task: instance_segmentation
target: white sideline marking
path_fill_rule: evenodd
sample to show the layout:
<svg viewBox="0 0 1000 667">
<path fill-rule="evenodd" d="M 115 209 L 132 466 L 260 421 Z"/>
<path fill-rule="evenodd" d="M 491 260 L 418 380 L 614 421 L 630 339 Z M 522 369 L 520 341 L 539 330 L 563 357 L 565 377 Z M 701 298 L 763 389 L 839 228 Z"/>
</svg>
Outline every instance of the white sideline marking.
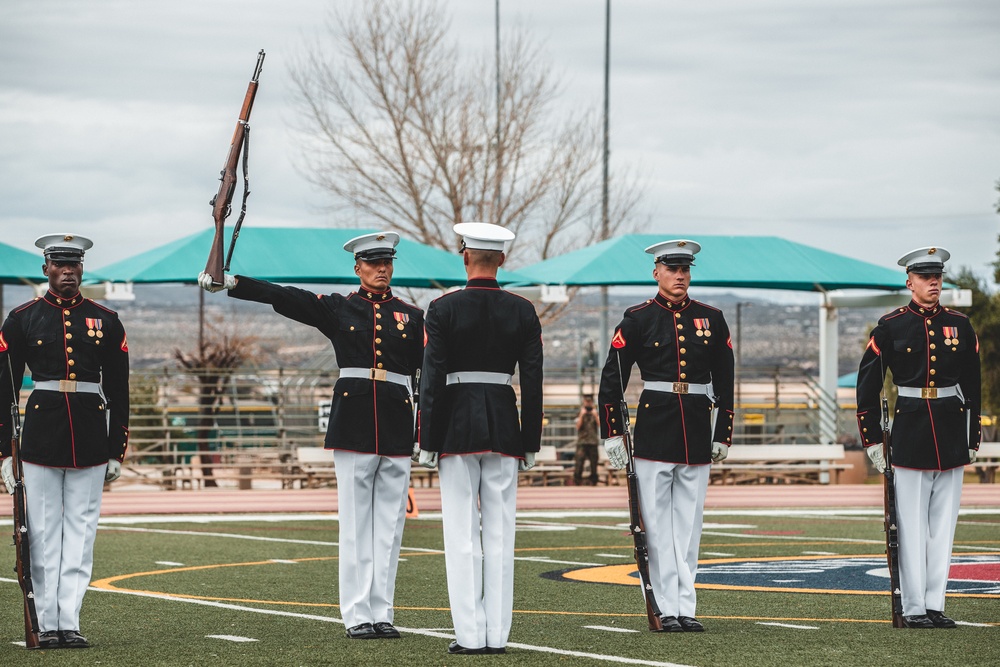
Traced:
<svg viewBox="0 0 1000 667">
<path fill-rule="evenodd" d="M 732 557 L 736 555 L 734 553 L 716 552 L 703 552 L 703 554 L 708 556 L 723 557 Z"/>
<path fill-rule="evenodd" d="M 802 551 L 802 555 L 817 555 L 832 556 L 841 555 L 837 552 L 819 551 Z"/>
<path fill-rule="evenodd" d="M 274 558 L 270 560 L 269 558 L 270 562 L 287 564 L 298 564 L 298 561 L 286 559 L 280 559 Z"/>
<path fill-rule="evenodd" d="M 185 565 L 179 562 L 167 561 L 155 561 L 155 564 L 165 566 L 170 566 L 181 567 Z"/>
<path fill-rule="evenodd" d="M 251 638 L 229 635 L 206 635 L 206 638 L 218 639 L 235 642 L 256 642 L 260 640 Z"/>
<path fill-rule="evenodd" d="M 781 627 L 795 629 L 814 630 L 818 630 L 819 628 L 815 626 L 811 626 L 790 624 L 773 622 L 757 622 L 757 624 L 762 625 Z"/>
<path fill-rule="evenodd" d="M 978 623 L 959 621 L 955 620 L 956 624 L 959 625 L 974 627 L 995 627 L 990 624 Z"/>
<path fill-rule="evenodd" d="M 539 562 L 549 564 L 561 564 L 594 567 L 605 565 L 604 563 L 581 562 L 561 560 L 556 560 L 546 557 L 515 557 L 513 560 L 518 561 Z"/>
<path fill-rule="evenodd" d="M 791 579 L 772 579 L 773 584 L 774 583 L 799 583 L 805 580 Z"/>
<path fill-rule="evenodd" d="M 327 616 L 299 613 L 281 610 L 258 608 L 228 603 L 175 597 L 171 595 L 122 590 L 107 590 L 90 587 L 90 590 L 105 593 L 113 593 L 185 603 L 274 616 L 289 617 L 322 622 L 343 624 L 343 620 Z M 517 643 L 508 643 L 507 647 L 528 651 L 589 659 L 611 663 L 635 665 L 644 665 L 650 667 L 693 667 L 685 664 L 636 659 L 617 656 L 566 650 L 549 647 Z M 407 628 L 396 626 L 402 632 L 451 640 L 455 639 L 454 634 L 419 628 Z"/>
<path fill-rule="evenodd" d="M 581 626 L 587 630 L 588 629 L 624 633 L 638 633 L 638 630 L 624 628 L 605 626 L 591 625 Z"/>
<path fill-rule="evenodd" d="M 609 558 L 624 558 L 629 559 L 633 557 L 628 555 L 614 554 L 599 553 L 594 556 Z"/>
</svg>

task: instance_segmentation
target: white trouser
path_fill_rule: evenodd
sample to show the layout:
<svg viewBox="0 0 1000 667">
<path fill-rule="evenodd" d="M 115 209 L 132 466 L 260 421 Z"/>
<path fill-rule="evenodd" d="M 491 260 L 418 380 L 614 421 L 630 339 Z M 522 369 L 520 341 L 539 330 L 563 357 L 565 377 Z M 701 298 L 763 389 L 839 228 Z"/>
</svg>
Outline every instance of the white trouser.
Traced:
<svg viewBox="0 0 1000 667">
<path fill-rule="evenodd" d="M 337 482 L 339 526 L 339 597 L 342 617 L 347 628 L 366 623 L 393 622 L 394 614 L 393 604 L 396 574 L 406 510 L 411 462 L 409 457 L 389 457 L 335 449 L 334 459 Z"/>
<path fill-rule="evenodd" d="M 516 494 L 518 462 L 516 458 L 493 453 L 481 454 L 441 456 L 439 464 L 446 566 L 450 605 L 457 643 L 465 648 L 505 647 L 508 639 L 512 620 Z"/>
<path fill-rule="evenodd" d="M 47 467 L 24 462 L 23 467 L 31 557 L 30 561 L 39 631 L 80 630 L 80 612 L 84 595 L 90 583 L 93 561 L 93 550 L 100 510 L 107 464 L 81 469 Z"/>
<path fill-rule="evenodd" d="M 955 530 L 960 504 L 964 468 L 960 467 L 946 471 L 930 471 L 894 468 L 897 517 L 898 521 L 900 581 L 904 616 L 923 615 L 928 610 L 944 611 L 946 592 Z"/>
<path fill-rule="evenodd" d="M 641 511 L 647 536 L 649 555 L 649 572 L 655 598 L 663 616 L 682 616 L 695 617 L 696 603 L 695 580 L 703 521 L 703 512 L 711 465 L 690 466 L 636 458 L 635 463 Z"/>
</svg>

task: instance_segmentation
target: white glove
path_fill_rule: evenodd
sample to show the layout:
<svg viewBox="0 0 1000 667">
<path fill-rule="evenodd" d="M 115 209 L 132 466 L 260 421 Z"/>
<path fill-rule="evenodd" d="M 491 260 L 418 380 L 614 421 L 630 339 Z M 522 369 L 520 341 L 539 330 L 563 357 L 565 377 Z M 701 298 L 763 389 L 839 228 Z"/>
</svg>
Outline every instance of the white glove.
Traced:
<svg viewBox="0 0 1000 667">
<path fill-rule="evenodd" d="M 874 466 L 879 473 L 884 473 L 886 468 L 886 463 L 882 444 L 875 444 L 866 448 L 866 453 Z"/>
<path fill-rule="evenodd" d="M 616 470 L 621 470 L 625 468 L 627 463 L 627 454 L 625 448 L 623 436 L 615 436 L 604 441 L 605 450 L 609 460 L 609 468 Z"/>
<path fill-rule="evenodd" d="M 535 452 L 526 452 L 524 459 L 518 461 L 518 470 L 523 472 L 532 469 L 535 465 Z"/>
<path fill-rule="evenodd" d="M 415 463 L 419 463 L 420 461 L 421 450 L 418 443 L 414 443 L 411 454 L 411 461 Z"/>
<path fill-rule="evenodd" d="M 15 488 L 15 481 L 13 471 L 13 457 L 7 456 L 0 465 L 0 475 L 9 494 L 13 495 Z"/>
<path fill-rule="evenodd" d="M 711 460 L 714 462 L 719 462 L 726 459 L 728 455 L 729 446 L 723 443 L 717 442 L 713 442 L 712 447 Z"/>
<path fill-rule="evenodd" d="M 203 289 L 209 292 L 214 293 L 218 292 L 224 289 L 228 290 L 233 289 L 236 285 L 236 281 L 235 277 L 229 274 L 224 274 L 222 285 L 214 284 L 212 276 L 203 271 L 198 275 L 198 285 Z"/>
<path fill-rule="evenodd" d="M 105 477 L 105 482 L 112 482 L 118 479 L 121 475 L 121 464 L 118 460 L 112 459 L 108 461 L 108 465 Z"/>
<path fill-rule="evenodd" d="M 978 450 L 973 449 L 969 449 L 969 457 L 970 459 L 969 464 L 975 463 L 976 459 L 977 461 Z"/>
<path fill-rule="evenodd" d="M 429 469 L 433 469 L 437 468 L 438 462 L 438 453 L 424 450 L 420 450 L 418 464 Z"/>
</svg>

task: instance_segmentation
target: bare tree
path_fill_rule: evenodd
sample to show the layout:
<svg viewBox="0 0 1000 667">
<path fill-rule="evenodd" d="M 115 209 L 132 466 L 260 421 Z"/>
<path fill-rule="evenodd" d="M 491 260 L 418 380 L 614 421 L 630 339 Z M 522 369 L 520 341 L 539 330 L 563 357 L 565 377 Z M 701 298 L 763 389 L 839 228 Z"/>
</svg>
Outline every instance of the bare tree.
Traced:
<svg viewBox="0 0 1000 667">
<path fill-rule="evenodd" d="M 196 438 L 199 452 L 205 452 L 201 455 L 203 464 L 202 473 L 206 487 L 217 486 L 213 473 L 211 463 L 212 458 L 209 454 L 216 414 L 232 378 L 233 371 L 243 365 L 245 361 L 253 356 L 256 349 L 256 338 L 236 335 L 231 336 L 223 335 L 220 341 L 203 341 L 195 353 L 186 353 L 179 349 L 174 349 L 174 356 L 182 367 L 192 372 L 197 382 L 199 418 Z"/>
<path fill-rule="evenodd" d="M 363 0 L 347 13 L 333 12 L 322 39 L 309 46 L 292 73 L 304 144 L 302 169 L 308 180 L 332 193 L 336 207 L 349 208 L 374 224 L 395 228 L 422 242 L 451 250 L 458 242 L 451 225 L 464 220 L 481 220 L 503 225 L 519 235 L 509 253 L 516 267 L 599 241 L 627 227 L 641 195 L 637 182 L 628 175 L 613 179 L 609 226 L 601 231 L 601 134 L 596 113 L 561 113 L 556 104 L 560 91 L 547 60 L 524 29 L 507 30 L 502 40 L 499 112 L 497 105 L 494 60 L 484 54 L 476 64 L 461 60 L 456 44 L 448 38 L 449 20 L 436 0 Z"/>
</svg>

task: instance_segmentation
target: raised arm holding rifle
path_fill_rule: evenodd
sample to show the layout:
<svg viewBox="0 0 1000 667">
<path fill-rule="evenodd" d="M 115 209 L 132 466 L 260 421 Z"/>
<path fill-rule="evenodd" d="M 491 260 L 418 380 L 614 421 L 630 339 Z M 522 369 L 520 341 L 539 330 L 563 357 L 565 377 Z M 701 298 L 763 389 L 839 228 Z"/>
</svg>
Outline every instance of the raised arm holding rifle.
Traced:
<svg viewBox="0 0 1000 667">
<path fill-rule="evenodd" d="M 910 303 L 883 316 L 873 330 L 859 366 L 857 389 L 858 426 L 867 454 L 879 472 L 890 472 L 896 507 L 886 506 L 898 518 L 898 557 L 902 612 L 902 627 L 920 629 L 955 628 L 955 622 L 943 614 L 955 528 L 960 504 L 964 466 L 974 460 L 980 443 L 981 376 L 978 340 L 967 316 L 939 304 L 948 251 L 938 247 L 925 247 L 909 252 L 897 261 L 907 271 L 907 286 L 913 295 Z M 883 444 L 884 427 L 879 423 L 889 410 L 879 404 L 885 376 L 890 369 L 898 391 L 891 437 Z"/>
<path fill-rule="evenodd" d="M 229 271 L 232 255 L 246 212 L 246 204 L 249 193 L 248 163 L 249 141 L 249 119 L 257 90 L 259 77 L 262 69 L 265 53 L 261 50 L 248 88 L 232 138 L 228 154 L 220 176 L 220 185 L 217 195 L 209 202 L 213 209 L 213 217 L 216 231 L 205 271 L 211 277 L 213 284 L 220 286 L 224 285 L 225 276 Z M 237 177 L 237 167 L 242 153 L 243 160 L 244 189 L 240 215 L 236 223 L 228 251 L 224 256 L 224 222 L 230 215 Z"/>
<path fill-rule="evenodd" d="M 648 550 L 648 584 L 643 580 L 651 631 L 700 632 L 705 629 L 695 617 L 696 601 L 694 582 L 697 569 L 704 503 L 711 463 L 725 458 L 732 440 L 734 382 L 734 358 L 727 324 L 720 310 L 688 298 L 692 260 L 701 247 L 693 241 L 677 240 L 655 244 L 645 250 L 654 256 L 653 276 L 659 288 L 654 298 L 626 310 L 623 320 L 616 328 L 601 379 L 598 407 L 602 435 L 612 468 L 628 467 L 633 536 L 636 542 L 636 557 L 643 577 L 642 535 Z M 626 442 L 628 417 L 624 395 L 634 363 L 638 365 L 644 384 L 637 412 L 634 444 Z M 713 410 L 719 410 L 713 430 Z"/>
</svg>

